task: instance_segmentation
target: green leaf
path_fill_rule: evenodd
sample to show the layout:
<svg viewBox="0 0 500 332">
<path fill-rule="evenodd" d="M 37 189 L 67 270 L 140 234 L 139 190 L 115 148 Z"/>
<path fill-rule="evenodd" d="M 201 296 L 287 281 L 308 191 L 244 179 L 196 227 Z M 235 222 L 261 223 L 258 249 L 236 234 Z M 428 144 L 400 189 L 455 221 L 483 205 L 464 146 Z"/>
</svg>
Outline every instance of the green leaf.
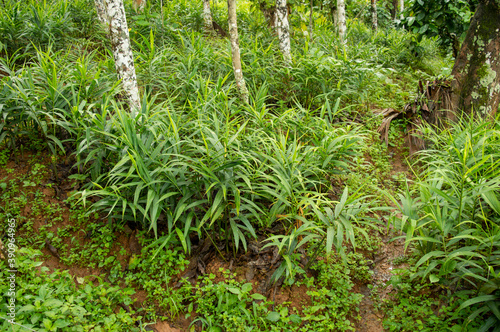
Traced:
<svg viewBox="0 0 500 332">
<path fill-rule="evenodd" d="M 53 325 L 54 327 L 59 328 L 63 328 L 71 324 L 68 321 L 60 319 L 58 319 L 58 321 L 57 319 Z"/>
<path fill-rule="evenodd" d="M 493 191 L 489 191 L 487 192 L 482 194 L 482 195 L 485 200 L 490 206 L 497 214 L 500 214 L 500 203 L 496 196 L 495 192 Z"/>
<path fill-rule="evenodd" d="M 422 26 L 418 32 L 422 34 L 426 32 L 429 27 L 429 26 L 430 25 L 426 24 Z"/>
<path fill-rule="evenodd" d="M 42 322 L 43 322 L 44 327 L 49 330 L 53 329 L 52 328 L 52 321 L 46 318 L 44 318 Z"/>
<path fill-rule="evenodd" d="M 423 12 L 419 13 L 416 17 L 416 20 L 419 21 L 421 21 L 425 16 L 425 12 Z"/>
<path fill-rule="evenodd" d="M 500 296 L 498 299 L 499 301 L 487 301 L 486 303 L 488 307 L 491 311 L 497 318 L 500 322 Z"/>
<path fill-rule="evenodd" d="M 255 294 L 251 294 L 251 297 L 255 300 L 266 300 L 267 298 L 261 294 L 257 293 L 253 293 Z"/>
<path fill-rule="evenodd" d="M 235 287 L 228 287 L 227 290 L 232 293 L 238 295 L 241 293 L 240 289 Z"/>
<path fill-rule="evenodd" d="M 464 302 L 460 305 L 459 310 L 461 310 L 467 307 L 478 303 L 490 301 L 498 299 L 499 297 L 495 295 L 484 295 L 476 297 L 475 297 Z"/>
<path fill-rule="evenodd" d="M 133 271 L 139 264 L 141 260 L 137 255 L 133 254 L 130 258 L 129 260 L 128 269 L 131 271 Z"/>
<path fill-rule="evenodd" d="M 36 324 L 38 322 L 42 315 L 39 313 L 34 313 L 36 314 L 32 314 L 30 318 L 31 324 Z"/>
<path fill-rule="evenodd" d="M 249 292 L 252 290 L 252 283 L 245 283 L 242 287 L 242 292 L 248 293 Z"/>
<path fill-rule="evenodd" d="M 81 181 L 85 180 L 88 176 L 87 174 L 75 174 L 68 176 L 69 179 L 73 179 L 76 180 Z"/>
<path fill-rule="evenodd" d="M 44 305 L 49 308 L 59 307 L 63 305 L 63 302 L 57 299 L 49 299 L 45 301 Z"/>
<path fill-rule="evenodd" d="M 276 322 L 280 320 L 280 318 L 281 318 L 279 313 L 277 312 L 272 311 L 270 312 L 269 313 L 266 318 L 270 321 L 272 322 Z"/>
<path fill-rule="evenodd" d="M 451 273 L 455 268 L 457 264 L 457 262 L 458 261 L 450 259 L 452 260 L 447 260 L 442 266 L 439 273 L 440 276 L 447 275 Z"/>
<path fill-rule="evenodd" d="M 19 314 L 26 311 L 27 312 L 32 311 L 36 308 L 31 304 L 27 304 L 29 305 L 26 305 L 20 308 L 17 312 Z"/>
<path fill-rule="evenodd" d="M 442 251 L 433 251 L 429 253 L 428 253 L 421 258 L 416 264 L 415 266 L 417 267 L 419 266 L 428 260 L 433 257 L 444 257 L 445 255 L 446 254 Z"/>
<path fill-rule="evenodd" d="M 440 280 L 439 277 L 435 276 L 437 275 L 431 274 L 429 275 L 429 279 L 431 283 L 435 283 L 439 281 Z"/>
<path fill-rule="evenodd" d="M 331 252 L 334 240 L 335 233 L 335 229 L 333 226 L 327 228 L 326 247 L 326 253 L 328 254 Z"/>
<path fill-rule="evenodd" d="M 175 228 L 175 232 L 176 232 L 181 243 L 185 252 L 188 252 L 188 244 L 184 235 L 181 229 L 177 228 Z"/>
</svg>

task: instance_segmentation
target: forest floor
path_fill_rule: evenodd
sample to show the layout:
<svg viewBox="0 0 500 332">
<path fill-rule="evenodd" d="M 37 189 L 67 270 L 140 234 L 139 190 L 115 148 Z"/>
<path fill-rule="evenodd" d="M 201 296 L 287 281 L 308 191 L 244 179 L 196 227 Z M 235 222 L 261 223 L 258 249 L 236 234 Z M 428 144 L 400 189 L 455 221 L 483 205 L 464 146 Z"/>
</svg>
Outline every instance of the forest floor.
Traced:
<svg viewBox="0 0 500 332">
<path fill-rule="evenodd" d="M 91 267 L 78 264 L 65 264 L 61 258 L 65 251 L 69 252 L 76 242 L 81 248 L 92 239 L 93 234 L 83 225 L 79 229 L 71 228 L 71 206 L 67 198 L 80 189 L 78 181 L 68 177 L 74 172 L 71 168 L 71 161 L 67 160 L 57 163 L 57 175 L 60 181 L 56 181 L 51 171 L 44 172 L 34 183 L 26 182 L 27 176 L 34 172 L 34 166 L 48 170 L 53 169 L 50 158 L 28 153 L 17 156 L 17 160 L 10 160 L 0 170 L 0 178 L 6 182 L 18 179 L 19 183 L 24 183 L 23 189 L 27 202 L 20 214 L 21 218 L 33 220 L 32 230 L 21 232 L 18 236 L 29 237 L 31 231 L 38 235 L 42 229 L 44 233 L 60 234 L 63 229 L 71 229 L 54 251 L 54 247 L 46 243 L 39 246 L 43 253 L 43 266 L 49 268 L 48 273 L 57 270 L 67 270 L 74 278 L 75 283 L 87 278 L 97 285 L 102 278 L 111 283 L 108 278 L 109 270 L 95 266 Z M 181 279 L 186 278 L 194 285 L 199 276 L 210 274 L 216 275 L 213 283 L 224 280 L 224 270 L 235 274 L 236 280 L 253 283 L 253 291 L 264 295 L 276 305 L 285 303 L 301 312 L 303 306 L 312 305 L 304 285 L 287 286 L 272 284 L 270 277 L 278 265 L 279 254 L 276 249 L 262 248 L 262 242 L 266 237 L 263 233 L 258 235 L 258 240 L 249 243 L 248 251 L 235 256 L 224 253 L 224 243 L 215 246 L 208 240 L 203 243 L 195 244 L 186 269 L 173 279 L 170 286 L 175 288 Z M 404 240 L 392 241 L 396 233 L 389 228 L 381 228 L 377 231 L 372 231 L 374 236 L 379 238 L 377 251 L 361 253 L 371 262 L 372 279 L 368 282 L 357 282 L 351 291 L 364 295 L 363 299 L 359 307 L 360 320 L 353 319 L 357 331 L 375 332 L 384 330 L 382 323 L 384 313 L 378 310 L 371 293 L 374 287 L 381 290 L 378 294 L 379 300 L 391 296 L 391 287 L 386 287 L 386 283 L 390 280 L 394 267 L 394 260 L 404 255 Z M 113 245 L 109 250 L 109 256 L 114 255 L 125 271 L 133 254 L 140 253 L 141 245 L 134 225 L 129 223 L 120 231 L 115 232 Z M 160 332 L 171 331 L 190 331 L 190 325 L 195 315 L 187 319 L 182 314 L 175 320 L 170 322 L 158 320 L 155 325 L 150 325 L 146 329 Z M 410 176 L 402 148 L 388 147 L 391 166 L 390 176 L 395 176 L 402 173 Z M 147 294 L 143 289 L 138 291 L 132 296 L 135 300 L 132 305 L 137 310 L 147 302 Z M 35 201 L 43 202 L 56 213 L 51 215 L 36 213 Z M 90 217 L 85 223 L 106 223 L 107 219 L 103 217 L 94 218 Z M 269 229 L 266 233 L 280 234 L 283 230 L 279 228 Z M 337 196 L 336 189 L 340 194 L 342 189 L 336 188 L 334 183 L 332 196 Z M 159 310 L 157 317 L 167 316 Z M 34 194 L 41 189 L 42 195 Z M 309 270 L 308 275 L 314 273 Z M 57 219 L 52 221 L 47 218 Z"/>
</svg>

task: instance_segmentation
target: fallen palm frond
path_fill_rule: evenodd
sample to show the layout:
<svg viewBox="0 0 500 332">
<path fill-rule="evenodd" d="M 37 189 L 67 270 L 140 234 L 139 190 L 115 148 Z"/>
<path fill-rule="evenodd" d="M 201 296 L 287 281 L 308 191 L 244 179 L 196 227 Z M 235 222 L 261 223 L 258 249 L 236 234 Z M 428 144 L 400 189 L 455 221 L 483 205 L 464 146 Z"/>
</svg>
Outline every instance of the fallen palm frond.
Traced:
<svg viewBox="0 0 500 332">
<path fill-rule="evenodd" d="M 385 109 L 380 113 L 384 118 L 378 130 L 382 138 L 388 145 L 389 141 L 389 131 L 391 123 L 394 119 L 405 119 L 407 123 L 407 130 L 409 149 L 411 154 L 425 148 L 425 143 L 422 137 L 419 129 L 423 121 L 437 127 L 442 127 L 446 120 L 453 119 L 451 96 L 451 82 L 448 80 L 435 80 L 432 82 L 425 82 L 425 88 L 423 82 L 419 80 L 418 96 L 414 101 L 405 105 L 402 111 L 391 108 Z"/>
</svg>

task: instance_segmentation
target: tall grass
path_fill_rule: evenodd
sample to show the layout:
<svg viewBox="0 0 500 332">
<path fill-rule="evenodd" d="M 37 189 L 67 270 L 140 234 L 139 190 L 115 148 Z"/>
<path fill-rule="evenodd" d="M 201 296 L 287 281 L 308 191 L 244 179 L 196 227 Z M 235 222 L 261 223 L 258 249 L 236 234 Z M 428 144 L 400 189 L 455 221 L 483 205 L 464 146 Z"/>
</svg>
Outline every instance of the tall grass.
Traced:
<svg viewBox="0 0 500 332">
<path fill-rule="evenodd" d="M 91 195 L 100 198 L 91 208 L 107 214 L 114 222 L 134 221 L 163 239 L 164 243 L 178 242 L 189 252 L 195 238 L 209 237 L 213 241 L 223 241 L 227 251 L 245 250 L 249 239 L 256 238 L 259 230 L 282 224 L 286 234 L 271 239 L 270 244 L 278 247 L 286 262 L 280 270 L 291 280 L 296 269 L 296 250 L 307 243 L 341 251 L 344 239 L 354 244 L 353 230 L 366 220 L 374 205 L 366 205 L 366 198 L 346 190 L 339 202 L 331 202 L 327 195 L 330 175 L 345 172 L 350 161 L 358 154 L 365 135 L 356 123 L 335 124 L 349 118 L 348 110 L 369 108 L 370 104 L 382 101 L 395 68 L 407 65 L 399 55 L 405 48 L 407 36 L 403 31 L 392 30 L 374 33 L 361 23 L 351 24 L 348 45 L 344 48 L 330 30 L 331 24 L 319 16 L 313 43 L 302 34 L 293 34 L 293 62 L 290 68 L 283 65 L 274 34 L 258 20 L 252 19 L 257 13 L 242 13 L 241 38 L 243 69 L 251 91 L 251 101 L 247 106 L 239 103 L 234 87 L 229 40 L 207 37 L 201 33 L 201 3 L 187 1 L 165 2 L 164 9 L 152 2 L 141 15 L 126 6 L 142 98 L 140 116 L 135 118 L 123 110 L 121 95 L 109 46 L 101 42 L 106 31 L 95 20 L 92 0 L 30 2 L 25 7 L 9 0 L 1 10 L 0 22 L 3 84 L 0 93 L 0 109 L 3 119 L 0 136 L 13 151 L 22 140 L 40 139 L 54 155 L 75 152 L 77 170 L 90 175 L 81 196 L 86 201 Z M 222 7 L 214 6 L 214 16 L 224 28 L 225 16 Z"/>
<path fill-rule="evenodd" d="M 400 228 L 406 233 L 406 246 L 412 245 L 421 259 L 415 265 L 421 269 L 412 277 L 428 279 L 432 283 L 438 283 L 443 286 L 469 295 L 470 299 L 462 304 L 461 308 L 474 305 L 477 309 L 470 319 L 480 314 L 491 313 L 483 327 L 483 331 L 499 323 L 498 307 L 500 303 L 499 275 L 500 269 L 499 253 L 500 247 L 500 197 L 498 189 L 500 185 L 500 128 L 498 122 L 492 124 L 489 120 L 463 119 L 440 134 L 429 127 L 425 128 L 426 137 L 433 145 L 433 149 L 420 153 L 419 161 L 427 166 L 416 184 L 415 192 L 408 191 L 400 196 L 399 207 L 403 215 Z"/>
<path fill-rule="evenodd" d="M 270 227 L 278 220 L 291 228 L 297 218 L 314 218 L 312 207 L 320 208 L 327 200 L 326 195 L 329 185 L 326 180 L 326 170 L 341 171 L 346 168 L 347 158 L 357 150 L 356 143 L 362 139 L 355 129 L 337 129 L 320 119 L 312 116 L 306 121 L 322 124 L 312 137 L 301 130 L 312 124 L 296 122 L 297 110 L 292 110 L 280 116 L 252 112 L 251 108 L 242 112 L 232 109 L 228 91 L 217 89 L 220 83 L 208 81 L 201 91 L 195 105 L 180 111 L 171 109 L 165 103 L 155 104 L 144 99 L 141 118 L 133 118 L 115 104 L 113 112 L 94 116 L 95 120 L 89 124 L 84 138 L 79 146 L 78 155 L 85 165 L 95 171 L 98 164 L 102 174 L 93 173 L 94 185 L 83 192 L 83 198 L 94 195 L 102 197 L 93 207 L 107 212 L 116 218 L 136 220 L 155 232 L 166 227 L 169 242 L 175 238 L 189 252 L 194 234 L 224 239 L 227 249 L 239 250 L 240 246 L 246 249 L 248 237 L 256 238 L 256 229 Z M 101 166 L 107 163 L 114 165 L 108 171 Z M 111 118 L 99 125 L 98 119 Z M 261 99 L 260 107 L 266 107 Z"/>
<path fill-rule="evenodd" d="M 43 1 L 29 0 L 21 2 L 10 0 L 5 0 L 0 7 L 0 52 L 9 56 L 17 52 L 27 59 L 39 49 L 46 50 L 50 47 L 54 49 L 59 49 L 67 47 L 77 38 L 93 38 L 100 39 L 99 32 L 99 25 L 95 24 L 96 18 L 92 2 L 88 0 L 69 1 L 65 0 L 47 0 Z"/>
</svg>

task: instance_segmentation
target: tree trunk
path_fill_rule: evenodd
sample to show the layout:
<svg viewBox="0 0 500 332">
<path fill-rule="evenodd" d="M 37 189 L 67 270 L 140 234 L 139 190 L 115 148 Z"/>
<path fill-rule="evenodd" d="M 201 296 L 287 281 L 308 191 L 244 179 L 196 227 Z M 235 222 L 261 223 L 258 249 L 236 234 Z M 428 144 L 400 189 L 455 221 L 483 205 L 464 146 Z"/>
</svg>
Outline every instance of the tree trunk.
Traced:
<svg viewBox="0 0 500 332">
<path fill-rule="evenodd" d="M 372 19 L 372 29 L 375 31 L 377 31 L 378 25 L 377 8 L 377 4 L 376 0 L 371 0 Z"/>
<path fill-rule="evenodd" d="M 345 0 L 337 0 L 338 22 L 338 26 L 339 36 L 342 44 L 345 44 L 346 28 L 346 23 L 345 4 Z"/>
<path fill-rule="evenodd" d="M 400 0 L 392 0 L 391 3 L 392 5 L 390 9 L 391 18 L 394 20 L 395 20 L 397 15 L 398 1 Z"/>
<path fill-rule="evenodd" d="M 237 25 L 236 12 L 236 0 L 227 0 L 228 8 L 228 13 L 229 33 L 231 45 L 232 57 L 232 61 L 234 74 L 237 87 L 239 91 L 241 100 L 246 103 L 248 103 L 249 96 L 243 76 L 240 56 L 239 41 Z"/>
<path fill-rule="evenodd" d="M 452 70 L 453 79 L 452 86 L 452 104 L 456 115 L 462 112 L 469 114 L 473 112 L 482 117 L 490 116 L 494 117 L 498 108 L 500 100 L 500 0 L 484 0 L 479 2 L 476 12 L 472 19 L 466 36 Z"/>
<path fill-rule="evenodd" d="M 212 16 L 210 8 L 210 0 L 203 0 L 203 16 L 205 32 L 210 33 L 213 29 Z"/>
<path fill-rule="evenodd" d="M 401 20 L 405 17 L 403 15 L 404 7 L 404 0 L 399 0 L 399 6 L 400 18 Z"/>
<path fill-rule="evenodd" d="M 266 0 L 260 0 L 259 3 L 259 7 L 264 16 L 265 17 L 269 27 L 273 29 L 275 27 L 276 21 L 276 6 L 270 6 Z"/>
<path fill-rule="evenodd" d="M 338 12 L 337 7 L 331 9 L 331 14 L 334 26 L 335 32 L 338 33 Z"/>
<path fill-rule="evenodd" d="M 104 24 L 107 23 L 106 11 L 105 4 L 103 1 L 104 0 L 94 0 L 95 2 L 95 4 L 97 16 L 100 22 Z"/>
<path fill-rule="evenodd" d="M 309 24 L 309 34 L 310 42 L 314 41 L 313 40 L 313 0 L 310 0 L 310 7 Z"/>
<path fill-rule="evenodd" d="M 135 115 L 140 107 L 140 100 L 135 69 L 134 64 L 134 60 L 131 48 L 128 29 L 123 2 L 122 0 L 105 0 L 109 29 L 109 36 L 113 52 L 118 77 L 122 80 L 123 89 L 128 100 L 129 107 L 132 114 Z"/>
<path fill-rule="evenodd" d="M 288 17 L 287 0 L 276 0 L 276 24 L 279 42 L 279 46 L 280 50 L 283 55 L 285 63 L 288 67 L 291 63 L 291 56 L 290 35 L 289 30 Z"/>
</svg>

